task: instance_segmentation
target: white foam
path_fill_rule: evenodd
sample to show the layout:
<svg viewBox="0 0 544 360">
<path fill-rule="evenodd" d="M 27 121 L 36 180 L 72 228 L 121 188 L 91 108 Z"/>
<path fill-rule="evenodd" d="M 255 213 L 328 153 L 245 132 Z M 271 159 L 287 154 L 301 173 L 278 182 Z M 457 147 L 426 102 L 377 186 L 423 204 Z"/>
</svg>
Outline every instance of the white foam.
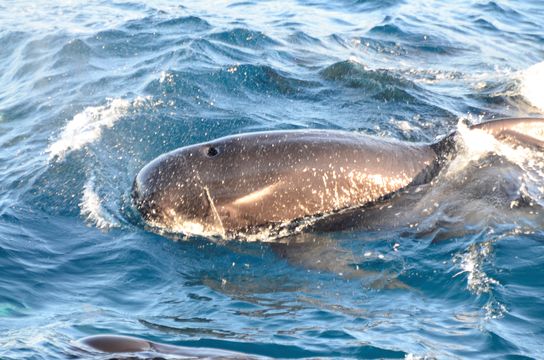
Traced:
<svg viewBox="0 0 544 360">
<path fill-rule="evenodd" d="M 531 66 L 527 69 L 521 73 L 521 82 L 520 91 L 522 96 L 535 107 L 544 113 L 544 61 Z"/>
<path fill-rule="evenodd" d="M 182 240 L 195 236 L 205 237 L 209 239 L 224 240 L 231 240 L 235 239 L 250 242 L 275 242 L 288 236 L 299 234 L 319 220 L 333 214 L 323 214 L 321 215 L 311 216 L 297 221 L 296 223 L 289 221 L 269 225 L 257 230 L 256 232 L 247 234 L 242 232 L 232 233 L 226 233 L 222 226 L 218 227 L 217 224 L 204 224 L 188 221 L 180 217 L 172 216 L 172 220 L 167 223 L 160 221 L 148 221 L 148 225 L 152 227 L 159 234 L 172 236 L 176 234 L 181 236 L 181 238 L 174 238 Z"/>
<path fill-rule="evenodd" d="M 497 145 L 497 140 L 490 134 L 482 130 L 476 129 L 470 129 L 466 123 L 470 118 L 460 118 L 457 128 L 459 152 L 455 158 L 450 163 L 447 170 L 447 175 L 456 174 L 462 170 L 472 161 L 477 160 L 495 149 Z"/>
<path fill-rule="evenodd" d="M 540 157 L 540 153 L 529 147 L 526 147 L 506 141 L 499 140 L 491 134 L 482 129 L 470 129 L 466 123 L 472 119 L 470 116 L 469 117 L 460 119 L 457 128 L 458 139 L 460 147 L 458 155 L 453 159 L 448 168 L 448 173 L 455 173 L 462 169 L 469 163 L 485 156 L 490 153 L 494 153 L 520 166 L 525 169 L 528 163 L 541 162 Z"/>
<path fill-rule="evenodd" d="M 493 286 L 500 285 L 498 281 L 490 277 L 484 272 L 483 267 L 484 262 L 490 254 L 492 250 L 491 242 L 487 241 L 479 244 L 475 244 L 471 245 L 466 253 L 459 256 L 456 260 L 457 262 L 460 258 L 460 266 L 462 270 L 453 276 L 455 277 L 463 273 L 467 273 L 467 289 L 472 292 L 478 295 L 490 292 Z"/>
<path fill-rule="evenodd" d="M 540 150 L 507 141 L 499 140 L 492 135 L 481 129 L 470 129 L 466 124 L 466 119 L 461 119 L 457 128 L 459 151 L 456 157 L 452 160 L 448 166 L 445 176 L 454 177 L 465 169 L 470 163 L 493 153 L 516 165 L 521 169 L 520 176 L 521 183 L 520 194 L 527 195 L 535 202 L 544 205 L 544 173 L 544 154 Z M 522 129 L 521 133 L 529 132 L 533 136 L 537 138 L 541 135 L 538 128 L 540 126 L 536 123 L 530 132 Z"/>
<path fill-rule="evenodd" d="M 100 229 L 107 230 L 114 227 L 118 227 L 119 223 L 102 207 L 102 202 L 95 189 L 94 179 L 90 178 L 84 186 L 82 197 L 79 205 L 81 213 L 87 220 L 88 222 L 93 224 Z"/>
<path fill-rule="evenodd" d="M 407 360 L 422 360 L 431 359 L 424 356 L 419 356 L 411 353 L 407 353 L 409 354 L 406 354 L 404 359 Z M 432 358 L 434 358 L 433 356 Z"/>
<path fill-rule="evenodd" d="M 483 269 L 484 264 L 488 259 L 492 252 L 492 241 L 486 241 L 486 242 L 470 245 L 469 249 L 463 254 L 459 254 L 454 260 L 454 262 L 459 262 L 462 270 L 453 276 L 455 277 L 463 273 L 467 273 L 467 289 L 472 293 L 476 295 L 489 294 L 489 299 L 482 309 L 486 320 L 502 318 L 508 311 L 507 307 L 496 298 L 493 293 L 493 289 L 501 285 L 497 280 L 490 277 Z"/>
<path fill-rule="evenodd" d="M 93 142 L 100 138 L 104 128 L 110 128 L 120 119 L 126 114 L 131 105 L 130 101 L 123 99 L 111 99 L 107 105 L 86 108 L 81 112 L 77 114 L 67 123 L 58 139 L 49 146 L 47 150 L 50 160 L 55 159 L 62 160 L 66 154 L 72 151 L 77 150 L 88 144 Z"/>
<path fill-rule="evenodd" d="M 199 236 L 211 239 L 218 238 L 227 238 L 225 234 L 216 229 L 207 227 L 204 224 L 179 219 L 175 219 L 171 224 L 166 225 L 161 222 L 155 221 L 148 221 L 148 223 L 154 230 L 163 235 L 181 235 L 181 237 L 175 237 L 176 240 L 186 239 L 195 236 Z"/>
</svg>

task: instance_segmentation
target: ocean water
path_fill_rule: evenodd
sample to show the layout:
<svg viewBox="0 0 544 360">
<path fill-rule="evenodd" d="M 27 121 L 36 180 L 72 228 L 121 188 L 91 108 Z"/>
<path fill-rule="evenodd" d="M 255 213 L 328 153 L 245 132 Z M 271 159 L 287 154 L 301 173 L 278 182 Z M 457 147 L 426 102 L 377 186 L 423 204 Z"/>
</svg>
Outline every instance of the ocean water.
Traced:
<svg viewBox="0 0 544 360">
<path fill-rule="evenodd" d="M 103 333 L 131 335 L 169 344 L 223 349 L 276 358 L 509 358 L 544 358 L 544 152 L 506 143 L 466 128 L 465 123 L 500 117 L 544 116 L 544 4 L 541 0 L 505 1 L 338 0 L 234 1 L 28 1 L 0 1 L 0 313 L 0 358 L 9 359 L 110 358 L 79 345 L 78 338 Z M 157 155 L 182 146 L 240 132 L 306 128 L 340 129 L 413 142 L 430 142 L 458 128 L 460 135 L 459 154 L 434 182 L 354 219 L 362 225 L 346 231 L 304 234 L 284 243 L 261 240 L 219 242 L 197 237 L 173 239 L 147 231 L 130 205 L 130 188 L 137 171 Z"/>
</svg>

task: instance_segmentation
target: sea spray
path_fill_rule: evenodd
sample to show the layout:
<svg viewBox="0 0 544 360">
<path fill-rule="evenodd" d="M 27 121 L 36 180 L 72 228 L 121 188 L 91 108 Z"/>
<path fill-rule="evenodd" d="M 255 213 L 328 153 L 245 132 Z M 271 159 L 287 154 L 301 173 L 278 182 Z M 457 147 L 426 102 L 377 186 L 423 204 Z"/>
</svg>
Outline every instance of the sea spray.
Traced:
<svg viewBox="0 0 544 360">
<path fill-rule="evenodd" d="M 531 66 L 527 69 L 521 73 L 520 79 L 521 83 L 520 88 L 521 95 L 530 103 L 537 108 L 542 112 L 544 112 L 544 61 Z"/>
<path fill-rule="evenodd" d="M 85 217 L 88 222 L 103 230 L 107 230 L 114 227 L 118 227 L 119 223 L 109 214 L 107 212 L 102 205 L 102 201 L 96 190 L 95 185 L 94 177 L 91 177 L 84 185 L 82 196 L 79 205 L 82 216 Z"/>
<path fill-rule="evenodd" d="M 87 107 L 81 112 L 75 115 L 66 125 L 62 131 L 58 139 L 49 146 L 47 150 L 50 159 L 54 159 L 63 160 L 66 154 L 72 151 L 80 149 L 86 145 L 95 141 L 100 138 L 104 128 L 111 128 L 120 119 L 125 115 L 130 106 L 130 101 L 122 99 L 111 99 L 107 105 Z"/>
</svg>

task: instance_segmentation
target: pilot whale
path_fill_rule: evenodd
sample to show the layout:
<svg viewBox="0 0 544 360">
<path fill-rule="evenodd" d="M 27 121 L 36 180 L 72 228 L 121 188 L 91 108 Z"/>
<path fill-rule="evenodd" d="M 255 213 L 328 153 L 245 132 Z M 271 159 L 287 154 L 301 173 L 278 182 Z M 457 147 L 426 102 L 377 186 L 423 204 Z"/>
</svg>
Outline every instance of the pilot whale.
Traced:
<svg viewBox="0 0 544 360">
<path fill-rule="evenodd" d="M 134 181 L 132 195 L 134 205 L 146 223 L 161 231 L 209 236 L 232 237 L 257 233 L 267 229 L 279 229 L 301 221 L 373 204 L 411 186 L 420 185 L 431 181 L 454 154 L 456 147 L 456 132 L 451 133 L 435 143 L 414 143 L 376 137 L 352 132 L 328 130 L 291 130 L 238 134 L 180 148 L 159 156 L 141 169 Z M 507 138 L 531 146 L 544 147 L 542 140 L 544 118 L 512 118 L 491 121 L 469 127 L 487 132 L 498 138 Z"/>
<path fill-rule="evenodd" d="M 143 339 L 130 336 L 124 336 L 107 334 L 97 335 L 89 336 L 79 340 L 78 343 L 92 350 L 111 354 L 120 353 L 132 353 L 147 356 L 144 358 L 162 359 L 161 355 L 167 355 L 169 359 L 173 356 L 185 359 L 266 359 L 263 357 L 259 357 L 233 351 L 209 348 L 186 347 L 159 343 L 154 342 Z"/>
</svg>

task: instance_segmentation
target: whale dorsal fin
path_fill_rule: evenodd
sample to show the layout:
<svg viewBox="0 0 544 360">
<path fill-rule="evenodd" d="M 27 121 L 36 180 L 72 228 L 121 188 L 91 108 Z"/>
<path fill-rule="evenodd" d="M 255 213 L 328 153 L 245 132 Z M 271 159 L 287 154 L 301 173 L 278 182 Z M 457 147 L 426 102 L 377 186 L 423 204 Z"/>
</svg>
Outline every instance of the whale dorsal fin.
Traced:
<svg viewBox="0 0 544 360">
<path fill-rule="evenodd" d="M 514 140 L 524 145 L 528 145 L 537 147 L 544 148 L 544 118 L 504 118 L 470 126 L 470 129 L 476 129 L 485 131 L 500 139 L 506 138 Z"/>
<path fill-rule="evenodd" d="M 469 126 L 470 129 L 485 131 L 498 139 L 510 139 L 520 143 L 520 144 L 532 146 L 544 149 L 544 118 L 504 118 Z M 452 132 L 437 142 L 430 145 L 437 155 L 439 164 L 442 164 L 452 156 L 456 146 L 456 141 L 457 131 Z"/>
</svg>

